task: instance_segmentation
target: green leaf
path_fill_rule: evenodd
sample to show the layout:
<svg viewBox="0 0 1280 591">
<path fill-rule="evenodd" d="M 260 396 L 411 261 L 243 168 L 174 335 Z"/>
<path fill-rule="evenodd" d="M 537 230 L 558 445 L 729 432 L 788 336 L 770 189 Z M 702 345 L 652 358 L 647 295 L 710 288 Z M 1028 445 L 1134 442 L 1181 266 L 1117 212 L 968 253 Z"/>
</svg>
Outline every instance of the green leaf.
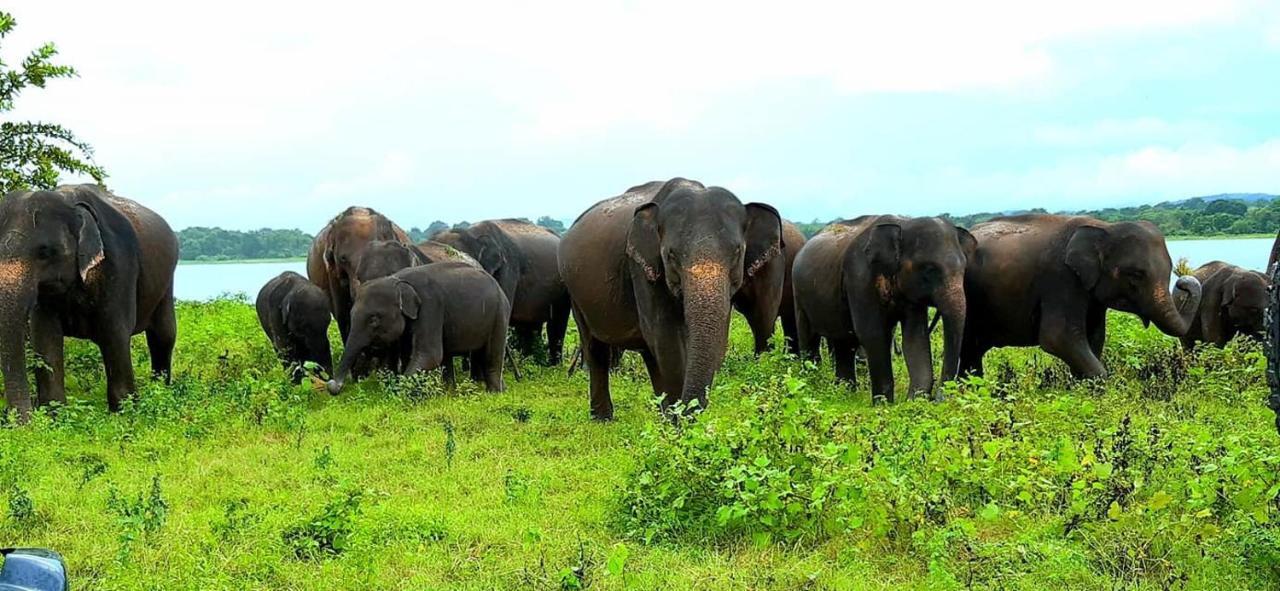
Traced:
<svg viewBox="0 0 1280 591">
<path fill-rule="evenodd" d="M 1160 490 L 1155 493 L 1148 502 L 1148 507 L 1153 510 L 1161 510 L 1168 506 L 1173 499 L 1173 497 L 1163 490 Z"/>
<path fill-rule="evenodd" d="M 611 549 L 606 560 L 606 568 L 608 573 L 613 576 L 618 577 L 622 576 L 629 553 L 628 547 L 621 543 L 617 543 Z"/>
<path fill-rule="evenodd" d="M 1108 518 L 1114 521 L 1119 519 L 1123 516 L 1123 511 L 1120 505 L 1114 500 L 1109 507 L 1107 513 Z"/>
</svg>

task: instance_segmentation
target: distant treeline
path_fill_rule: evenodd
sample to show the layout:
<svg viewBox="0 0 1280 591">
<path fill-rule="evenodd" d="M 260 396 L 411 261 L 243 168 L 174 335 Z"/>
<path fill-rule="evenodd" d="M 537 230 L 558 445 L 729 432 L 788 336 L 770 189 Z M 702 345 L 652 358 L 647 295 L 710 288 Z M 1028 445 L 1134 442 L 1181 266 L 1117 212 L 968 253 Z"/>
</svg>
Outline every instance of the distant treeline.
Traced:
<svg viewBox="0 0 1280 591">
<path fill-rule="evenodd" d="M 1146 220 L 1152 222 L 1167 236 L 1201 236 L 1263 234 L 1272 234 L 1280 230 L 1280 200 L 1274 195 L 1249 195 L 1248 199 L 1228 198 L 1194 198 L 1181 201 L 1131 207 L 1059 212 L 1074 215 L 1086 215 L 1110 222 Z M 940 215 L 965 228 L 999 216 L 1020 213 L 1048 213 L 1043 208 L 1016 212 L 987 212 L 960 216 L 945 213 Z M 796 223 L 802 232 L 810 237 L 831 222 L 814 221 L 809 223 Z"/>
<path fill-rule="evenodd" d="M 298 258 L 306 257 L 313 240 L 313 235 L 294 229 L 262 229 L 250 231 L 242 231 L 205 227 L 190 227 L 178 232 L 180 247 L 180 259 L 188 261 L 214 261 Z M 443 230 L 469 227 L 469 223 L 465 221 L 451 225 L 441 221 L 435 221 L 426 228 L 413 227 L 406 231 L 414 242 L 420 242 Z M 563 223 L 559 220 L 545 216 L 538 219 L 537 224 L 560 234 L 565 230 Z"/>
<path fill-rule="evenodd" d="M 1107 221 L 1148 220 L 1155 224 L 1168 236 L 1204 236 L 1273 233 L 1280 229 L 1280 200 L 1271 195 L 1251 195 L 1248 200 L 1233 198 L 1200 198 L 1133 207 L 1067 212 L 1072 214 L 1092 216 Z M 192 227 L 179 232 L 182 260 L 211 261 L 305 257 L 312 241 L 312 236 L 299 230 L 261 229 L 247 232 L 204 227 Z M 435 221 L 425 228 L 413 227 L 407 231 L 413 241 L 419 242 L 447 229 L 469 227 L 469 223 L 464 221 L 452 225 L 442 221 Z M 1006 213 L 980 213 L 961 216 L 941 214 L 965 228 Z M 560 234 L 566 229 L 562 221 L 544 215 L 535 222 Z M 796 224 L 809 237 L 831 222 L 814 221 Z M 1045 213 L 1045 209 L 1031 209 L 1021 213 Z"/>
</svg>

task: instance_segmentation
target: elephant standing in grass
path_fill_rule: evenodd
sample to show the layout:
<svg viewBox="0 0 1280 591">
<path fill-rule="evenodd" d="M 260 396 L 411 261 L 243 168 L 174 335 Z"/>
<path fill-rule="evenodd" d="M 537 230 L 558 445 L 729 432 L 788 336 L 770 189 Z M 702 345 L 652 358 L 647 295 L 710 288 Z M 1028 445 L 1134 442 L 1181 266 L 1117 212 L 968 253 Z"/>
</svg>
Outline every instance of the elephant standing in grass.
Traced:
<svg viewBox="0 0 1280 591">
<path fill-rule="evenodd" d="M 1169 290 L 1172 265 L 1162 233 L 1150 222 L 1107 223 L 1090 217 L 1035 214 L 997 218 L 970 229 L 979 247 L 966 272 L 967 317 L 961 353 L 961 371 L 981 375 L 983 355 L 992 348 L 1006 346 L 1037 346 L 1064 361 L 1077 378 L 1095 378 L 1107 375 L 1101 360 L 1105 339 L 1107 309 L 1131 312 L 1170 336 L 1181 337 L 1187 333 L 1201 302 L 1202 286 L 1194 276 L 1180 277 L 1175 284 L 1176 298 Z"/>
<path fill-rule="evenodd" d="M 591 416 L 599 421 L 613 418 L 614 410 L 608 383 L 611 355 L 620 348 L 639 351 L 647 367 L 655 394 L 661 394 L 664 412 L 677 403 L 706 405 L 706 393 L 726 353 L 732 296 L 782 251 L 781 221 L 776 209 L 764 204 L 743 204 L 728 190 L 678 178 L 666 182 L 656 181 L 630 189 L 622 195 L 599 202 L 582 214 L 565 234 L 560 245 L 559 268 L 571 297 L 590 379 Z"/>
<path fill-rule="evenodd" d="M 793 223 L 782 219 L 782 256 L 774 257 L 767 262 L 753 275 L 745 279 L 742 286 L 732 299 L 733 305 L 746 319 L 753 334 L 755 354 L 760 354 L 770 349 L 770 339 L 774 336 L 778 319 L 781 319 L 786 349 L 789 353 L 797 355 L 801 352 L 798 347 L 793 290 L 793 265 L 797 255 L 806 242 L 804 235 Z"/>
<path fill-rule="evenodd" d="M 478 222 L 464 229 L 450 230 L 433 235 L 433 240 L 469 255 L 497 280 L 511 304 L 512 313 L 510 324 L 515 332 L 519 349 L 524 355 L 532 354 L 545 324 L 547 336 L 547 364 L 553 366 L 561 364 L 563 340 L 571 313 L 568 293 L 559 273 L 557 259 L 560 237 L 547 229 L 522 220 L 503 219 Z"/>
<path fill-rule="evenodd" d="M 307 273 L 310 281 L 325 291 L 329 299 L 331 311 L 338 324 L 340 333 L 345 340 L 350 331 L 350 313 L 354 297 L 356 270 L 360 265 L 371 241 L 388 240 L 412 245 L 406 233 L 385 216 L 372 209 L 364 207 L 350 207 L 333 219 L 315 237 L 307 258 Z"/>
<path fill-rule="evenodd" d="M 1264 309 L 1266 308 L 1270 281 L 1266 275 L 1219 261 L 1213 261 L 1196 269 L 1194 275 L 1202 285 L 1202 296 L 1198 310 L 1187 332 L 1181 339 L 1184 347 L 1190 349 L 1198 342 L 1203 341 L 1222 347 L 1237 335 L 1241 334 L 1260 340 L 1264 332 Z"/>
<path fill-rule="evenodd" d="M 332 320 L 326 294 L 299 274 L 289 271 L 270 280 L 260 291 L 256 299 L 256 310 L 260 323 L 286 368 L 292 371 L 291 377 L 295 384 L 300 383 L 305 373 L 302 365 L 308 362 L 314 363 L 328 375 L 332 375 L 333 365 L 328 330 Z"/>
<path fill-rule="evenodd" d="M 936 308 L 944 325 L 942 381 L 953 380 L 957 373 L 966 314 L 965 275 L 967 262 L 975 253 L 976 243 L 970 233 L 941 218 L 910 218 L 887 216 L 865 216 L 832 224 L 811 239 L 797 256 L 793 272 L 799 343 L 803 353 L 816 361 L 820 338 L 826 338 L 838 378 L 851 383 L 855 380 L 854 355 L 860 345 L 866 353 L 874 398 L 894 402 L 892 359 L 894 331 L 900 323 L 903 328 L 903 349 L 910 379 L 909 395 L 931 394 L 934 382 L 928 313 L 928 307 Z"/>
<path fill-rule="evenodd" d="M 456 355 L 470 355 L 473 377 L 483 381 L 489 391 L 502 391 L 504 387 L 502 376 L 510 305 L 496 281 L 483 271 L 464 263 L 436 263 L 405 269 L 390 276 L 369 281 L 358 288 L 352 313 L 352 330 L 334 377 L 328 384 L 328 390 L 335 395 L 341 392 L 356 360 L 372 346 L 396 352 L 400 372 L 406 375 L 438 368 Z M 452 380 L 452 372 L 444 374 L 447 380 Z"/>
<path fill-rule="evenodd" d="M 26 339 L 43 364 L 35 370 L 39 403 L 65 402 L 64 336 L 92 340 L 101 350 L 106 372 L 108 407 L 117 412 L 125 399 L 136 391 L 130 336 L 146 332 L 153 373 L 168 381 L 177 331 L 172 283 L 178 258 L 178 240 L 164 219 L 150 210 L 93 185 L 76 185 L 45 191 L 9 193 L 0 204 L 0 328 L 0 355 L 8 404 L 22 422 L 30 417 L 32 406 L 27 379 Z"/>
</svg>

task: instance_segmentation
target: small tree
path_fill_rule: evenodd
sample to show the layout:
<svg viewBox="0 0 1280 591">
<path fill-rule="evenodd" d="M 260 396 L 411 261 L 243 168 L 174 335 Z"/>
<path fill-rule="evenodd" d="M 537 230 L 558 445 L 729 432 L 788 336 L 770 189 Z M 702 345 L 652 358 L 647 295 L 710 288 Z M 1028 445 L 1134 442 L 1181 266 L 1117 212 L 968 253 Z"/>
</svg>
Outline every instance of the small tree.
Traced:
<svg viewBox="0 0 1280 591">
<path fill-rule="evenodd" d="M 107 174 L 92 162 L 92 148 L 63 126 L 44 122 L 24 122 L 2 121 L 0 125 L 0 192 L 32 188 L 49 189 L 56 186 L 61 172 L 89 175 L 100 184 Z M 55 64 L 50 61 L 58 52 L 53 43 L 46 43 L 30 53 L 17 68 L 12 68 L 0 58 L 0 114 L 13 111 L 15 99 L 27 87 L 44 88 L 48 80 L 77 76 L 73 67 Z M 16 21 L 10 13 L 0 11 L 0 43 L 15 27 Z"/>
</svg>

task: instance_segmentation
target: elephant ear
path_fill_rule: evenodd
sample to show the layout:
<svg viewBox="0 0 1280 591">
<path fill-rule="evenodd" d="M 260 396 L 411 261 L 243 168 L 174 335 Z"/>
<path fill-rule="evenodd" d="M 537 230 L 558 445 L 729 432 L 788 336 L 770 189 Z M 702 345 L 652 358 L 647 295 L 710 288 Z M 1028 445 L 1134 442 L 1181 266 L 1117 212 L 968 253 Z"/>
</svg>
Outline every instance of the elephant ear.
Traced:
<svg viewBox="0 0 1280 591">
<path fill-rule="evenodd" d="M 397 294 L 399 307 L 403 315 L 411 320 L 415 320 L 418 318 L 421 301 L 415 289 L 408 282 L 402 281 L 397 281 Z"/>
<path fill-rule="evenodd" d="M 87 282 L 89 273 L 105 259 L 105 253 L 101 235 L 97 220 L 89 206 L 82 204 L 76 206 L 79 219 L 79 224 L 77 240 L 77 261 L 79 273 L 82 280 Z"/>
<path fill-rule="evenodd" d="M 483 268 L 492 276 L 497 276 L 500 270 L 505 266 L 507 262 L 499 243 L 493 236 L 486 234 L 482 234 L 477 237 L 478 246 L 475 259 L 476 258 Z"/>
<path fill-rule="evenodd" d="M 976 256 L 978 245 L 975 237 L 966 229 L 955 225 L 955 228 L 961 249 L 967 261 L 973 261 Z"/>
<path fill-rule="evenodd" d="M 902 227 L 896 223 L 879 223 L 871 230 L 870 237 L 865 247 L 865 253 L 870 263 L 871 268 L 876 274 L 884 276 L 892 276 L 897 273 L 900 265 Z"/>
<path fill-rule="evenodd" d="M 1233 303 L 1236 297 L 1241 277 L 1240 274 L 1229 268 L 1224 268 L 1214 275 L 1223 275 L 1223 281 L 1221 290 L 1222 296 L 1221 306 L 1225 309 Z"/>
<path fill-rule="evenodd" d="M 663 267 L 661 253 L 661 240 L 657 222 L 659 207 L 657 203 L 650 202 L 641 206 L 635 210 L 627 241 L 626 251 L 629 257 L 642 268 L 647 280 L 651 282 L 657 282 L 663 275 Z"/>
<path fill-rule="evenodd" d="M 1107 236 L 1107 230 L 1093 226 L 1080 226 L 1074 232 L 1067 245 L 1065 255 L 1065 264 L 1074 271 L 1086 289 L 1094 289 L 1102 275 L 1102 247 Z"/>
<path fill-rule="evenodd" d="M 769 261 L 780 254 L 782 249 L 782 229 L 780 216 L 776 209 L 764 203 L 749 203 L 745 205 L 747 217 L 744 238 L 745 242 L 744 265 L 746 276 L 751 278 Z"/>
</svg>

